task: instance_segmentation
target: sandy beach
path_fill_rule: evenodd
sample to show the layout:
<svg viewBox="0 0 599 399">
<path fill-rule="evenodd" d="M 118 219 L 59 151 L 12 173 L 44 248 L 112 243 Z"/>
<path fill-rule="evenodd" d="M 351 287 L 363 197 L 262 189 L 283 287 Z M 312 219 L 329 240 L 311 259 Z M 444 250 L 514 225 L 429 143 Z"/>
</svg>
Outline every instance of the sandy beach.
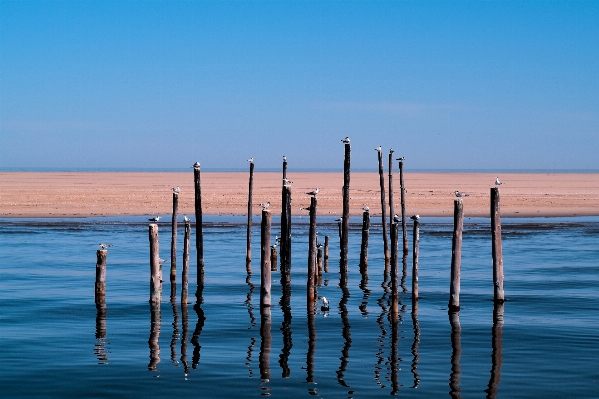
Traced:
<svg viewBox="0 0 599 399">
<path fill-rule="evenodd" d="M 169 215 L 172 210 L 171 187 L 180 185 L 179 214 L 194 215 L 193 172 L 183 173 L 89 172 L 0 172 L 0 217 L 70 217 L 136 215 Z M 502 215 L 510 217 L 553 216 L 588 216 L 599 215 L 599 174 L 525 174 L 507 173 L 501 175 L 501 203 Z M 470 194 L 464 201 L 465 216 L 489 216 L 489 189 L 494 185 L 495 175 L 484 173 L 405 173 L 407 215 L 418 213 L 422 216 L 450 216 L 453 211 L 454 190 Z M 201 179 L 203 213 L 207 215 L 245 215 L 247 210 L 248 172 L 202 172 Z M 344 174 L 323 172 L 305 173 L 288 172 L 288 177 L 292 180 L 293 212 L 300 215 L 300 206 L 309 206 L 309 196 L 304 193 L 319 187 L 318 215 L 340 215 L 342 210 L 341 191 Z M 350 203 L 351 215 L 359 215 L 364 205 L 368 205 L 373 215 L 380 214 L 380 193 L 378 173 L 363 172 L 351 174 Z M 253 214 L 260 214 L 259 203 L 270 201 L 273 214 L 280 214 L 281 174 L 273 172 L 255 172 Z M 400 210 L 399 174 L 395 173 L 393 181 L 396 213 Z M 385 184 L 388 191 L 388 176 L 385 174 Z"/>
</svg>

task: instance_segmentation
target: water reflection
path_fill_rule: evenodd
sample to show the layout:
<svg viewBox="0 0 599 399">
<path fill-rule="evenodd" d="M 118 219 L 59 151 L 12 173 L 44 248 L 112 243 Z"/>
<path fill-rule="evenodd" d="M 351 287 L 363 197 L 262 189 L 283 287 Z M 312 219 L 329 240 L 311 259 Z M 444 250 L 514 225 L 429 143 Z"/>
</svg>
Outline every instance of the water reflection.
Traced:
<svg viewBox="0 0 599 399">
<path fill-rule="evenodd" d="M 398 350 L 399 334 L 399 316 L 396 307 L 392 305 L 392 310 L 390 314 L 391 328 L 391 355 L 390 359 L 391 373 L 391 384 L 392 388 L 391 395 L 396 395 L 399 391 L 399 378 L 398 374 L 399 370 L 399 354 Z"/>
<path fill-rule="evenodd" d="M 270 396 L 271 388 L 267 385 L 270 381 L 271 377 L 270 366 L 270 358 L 272 342 L 271 327 L 272 322 L 271 315 L 271 307 L 261 307 L 261 320 L 260 333 L 261 339 L 259 359 L 259 365 L 261 380 L 261 396 Z"/>
<path fill-rule="evenodd" d="M 369 296 L 370 298 L 371 291 L 368 287 L 368 272 L 366 267 L 360 267 L 361 279 L 359 287 L 363 292 L 362 302 L 359 307 L 360 312 L 365 319 L 368 315 L 368 308 L 367 310 Z"/>
<path fill-rule="evenodd" d="M 381 388 L 385 388 L 385 386 L 381 381 L 381 372 L 384 361 L 384 355 L 385 338 L 387 334 L 387 331 L 385 327 L 385 317 L 388 312 L 387 306 L 388 296 L 390 291 L 389 284 L 389 276 L 390 262 L 386 260 L 385 265 L 384 278 L 381 286 L 383 289 L 383 296 L 377 300 L 377 304 L 381 307 L 381 312 L 376 321 L 381 331 L 381 333 L 378 338 L 379 348 L 376 354 L 377 362 L 374 369 L 375 381 Z"/>
<path fill-rule="evenodd" d="M 187 352 L 189 332 L 189 327 L 188 306 L 186 302 L 182 302 L 181 307 L 182 332 L 181 341 L 181 355 L 180 360 L 184 367 L 184 372 L 186 376 L 190 371 L 189 364 L 187 360 Z"/>
<path fill-rule="evenodd" d="M 173 328 L 173 332 L 171 338 L 170 346 L 171 354 L 171 360 L 174 365 L 178 366 L 179 363 L 177 359 L 176 344 L 179 339 L 179 318 L 178 309 L 176 301 L 176 296 L 174 297 L 171 296 L 171 305 L 173 312 L 173 322 L 172 324 Z"/>
<path fill-rule="evenodd" d="M 192 362 L 192 368 L 196 369 L 199 363 L 200 359 L 200 353 L 201 347 L 199 343 L 199 338 L 205 323 L 205 318 L 203 309 L 200 307 L 203 302 L 203 286 L 199 284 L 196 293 L 196 302 L 194 305 L 194 309 L 196 313 L 198 318 L 195 329 L 192 336 L 191 342 L 194 347 L 193 351 Z"/>
<path fill-rule="evenodd" d="M 347 287 L 347 282 L 348 278 L 347 274 L 342 272 L 340 278 L 340 287 L 342 291 L 342 297 L 339 306 L 341 318 L 343 325 L 342 335 L 345 341 L 344 346 L 341 352 L 342 354 L 339 370 L 337 372 L 337 379 L 339 384 L 345 387 L 349 387 L 343 378 L 348 364 L 349 352 L 352 342 L 351 338 L 349 318 L 347 306 L 348 300 L 349 302 L 350 293 Z M 347 269 L 342 266 L 341 269 L 342 271 Z"/>
<path fill-rule="evenodd" d="M 250 327 L 247 328 L 250 329 L 255 326 L 255 319 L 253 311 L 254 308 L 252 304 L 252 295 L 256 286 L 251 282 L 251 275 L 252 277 L 251 269 L 247 268 L 246 284 L 248 285 L 249 289 L 244 302 L 247 308 L 250 319 Z"/>
<path fill-rule="evenodd" d="M 108 356 L 106 352 L 106 332 L 107 334 L 106 323 L 107 309 L 106 302 L 102 300 L 96 302 L 96 307 L 97 311 L 96 318 L 96 329 L 95 334 L 96 342 L 94 348 L 94 352 L 98 360 L 98 364 L 108 364 Z"/>
<path fill-rule="evenodd" d="M 450 390 L 450 396 L 453 398 L 461 398 L 460 380 L 461 370 L 460 364 L 461 352 L 461 327 L 459 317 L 459 312 L 449 312 L 449 319 L 451 326 L 451 343 L 452 347 L 451 366 L 451 370 L 449 382 Z"/>
<path fill-rule="evenodd" d="M 314 362 L 316 347 L 316 332 L 315 321 L 316 311 L 313 307 L 307 310 L 308 337 L 307 367 L 307 375 L 306 382 L 310 383 L 314 383 Z"/>
<path fill-rule="evenodd" d="M 289 285 L 282 284 L 282 295 L 279 304 L 283 313 L 283 319 L 281 328 L 283 339 L 283 347 L 279 356 L 279 361 L 282 371 L 282 378 L 290 378 L 291 371 L 288 365 L 289 356 L 293 345 L 292 340 L 292 336 L 291 325 L 292 317 L 290 304 L 291 296 L 291 290 Z"/>
<path fill-rule="evenodd" d="M 492 340 L 492 363 L 491 374 L 488 386 L 489 387 L 485 390 L 487 399 L 496 398 L 501 376 L 502 358 L 502 329 L 504 322 L 504 302 L 500 303 L 495 303 L 493 315 Z"/>
<path fill-rule="evenodd" d="M 418 318 L 418 300 L 413 298 L 412 301 L 412 314 L 411 312 L 414 333 L 414 337 L 412 346 L 411 351 L 413 358 L 412 360 L 411 371 L 414 377 L 414 383 L 412 388 L 418 388 L 420 381 L 420 377 L 418 371 L 418 364 L 419 358 L 418 349 L 420 341 L 420 330 Z"/>
<path fill-rule="evenodd" d="M 158 370 L 157 365 L 161 361 L 160 356 L 160 347 L 158 342 L 161 328 L 161 316 L 160 303 L 150 302 L 151 323 L 151 327 L 150 334 L 148 342 L 150 351 L 150 362 L 148 365 L 148 370 L 156 371 Z"/>
</svg>

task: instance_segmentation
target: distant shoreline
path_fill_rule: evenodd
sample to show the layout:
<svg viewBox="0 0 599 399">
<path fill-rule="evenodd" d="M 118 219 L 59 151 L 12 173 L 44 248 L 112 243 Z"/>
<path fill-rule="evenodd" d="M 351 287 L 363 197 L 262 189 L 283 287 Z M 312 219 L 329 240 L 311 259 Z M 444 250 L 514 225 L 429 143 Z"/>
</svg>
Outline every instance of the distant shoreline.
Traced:
<svg viewBox="0 0 599 399">
<path fill-rule="evenodd" d="M 193 173 L 190 169 L 184 172 L 0 172 L 0 217 L 21 218 L 89 217 L 98 216 L 170 215 L 172 211 L 171 187 L 180 186 L 179 214 L 194 215 Z M 466 193 L 470 196 L 464 199 L 464 209 L 466 217 L 487 217 L 489 213 L 489 191 L 497 174 L 504 183 L 500 188 L 502 215 L 506 217 L 536 217 L 599 216 L 599 173 L 504 173 L 447 172 L 439 173 L 405 172 L 407 216 L 418 213 L 422 216 L 446 217 L 452 215 L 455 189 Z M 202 205 L 204 215 L 247 215 L 248 172 L 218 172 L 202 171 Z M 341 190 L 344 175 L 340 172 L 299 172 L 290 170 L 288 176 L 292 181 L 292 214 L 307 214 L 298 208 L 309 205 L 309 196 L 304 193 L 319 187 L 318 216 L 337 216 L 341 214 Z M 350 211 L 352 215 L 361 215 L 363 206 L 369 205 L 372 217 L 380 217 L 380 193 L 378 172 L 352 172 L 350 187 Z M 260 211 L 259 203 L 270 201 L 273 214 L 280 214 L 281 176 L 279 172 L 255 172 L 253 214 L 258 215 Z M 395 213 L 400 213 L 399 175 L 396 171 L 394 178 Z M 388 205 L 388 177 L 385 172 L 386 201 Z"/>
</svg>

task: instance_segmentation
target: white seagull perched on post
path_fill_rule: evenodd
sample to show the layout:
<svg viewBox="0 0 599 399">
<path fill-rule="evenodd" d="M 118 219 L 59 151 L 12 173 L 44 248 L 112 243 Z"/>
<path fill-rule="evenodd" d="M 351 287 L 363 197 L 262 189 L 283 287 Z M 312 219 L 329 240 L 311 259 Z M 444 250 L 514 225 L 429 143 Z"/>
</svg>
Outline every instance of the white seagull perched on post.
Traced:
<svg viewBox="0 0 599 399">
<path fill-rule="evenodd" d="M 399 161 L 402 162 L 405 160 L 405 157 L 402 157 L 395 159 Z"/>
<path fill-rule="evenodd" d="M 184 216 L 184 222 L 186 223 L 190 222 L 190 220 L 186 215 L 182 215 Z"/>
<path fill-rule="evenodd" d="M 393 222 L 396 223 L 400 223 L 401 221 L 401 217 L 397 214 L 396 213 L 393 217 Z"/>
<path fill-rule="evenodd" d="M 253 163 L 254 162 L 254 158 L 252 157 L 247 160 L 249 163 Z"/>
<path fill-rule="evenodd" d="M 99 247 L 101 250 L 105 250 L 109 248 L 110 247 L 112 247 L 112 244 L 105 244 L 101 243 L 100 242 Z"/>
<path fill-rule="evenodd" d="M 316 189 L 310 192 L 306 192 L 306 194 L 313 196 L 316 196 L 318 194 L 319 190 L 319 188 Z"/>
<path fill-rule="evenodd" d="M 199 162 L 195 162 L 191 167 L 191 168 L 198 169 L 200 168 L 200 164 Z"/>
<path fill-rule="evenodd" d="M 328 311 L 329 309 L 329 302 L 327 298 L 323 296 L 322 296 L 318 298 L 321 300 L 322 300 L 323 304 L 321 307 L 321 310 L 324 311 Z"/>
<path fill-rule="evenodd" d="M 347 138 L 340 140 L 345 144 L 349 144 L 350 142 L 350 141 L 349 137 L 345 137 Z"/>
<path fill-rule="evenodd" d="M 390 154 L 393 154 L 395 152 L 393 148 L 390 148 L 390 152 L 389 150 Z"/>
<path fill-rule="evenodd" d="M 420 218 L 418 214 L 414 215 L 413 215 L 409 218 L 415 221 L 419 220 L 419 218 Z"/>
<path fill-rule="evenodd" d="M 286 156 L 283 156 L 283 161 L 286 162 L 287 162 L 287 160 Z"/>
<path fill-rule="evenodd" d="M 381 146 L 377 146 L 379 147 L 375 148 L 376 151 L 381 152 L 382 151 L 382 147 Z"/>
<path fill-rule="evenodd" d="M 161 216 L 156 216 L 152 218 L 147 219 L 150 221 L 154 222 L 158 222 L 160 220 Z"/>
<path fill-rule="evenodd" d="M 287 187 L 288 186 L 290 186 L 293 182 L 286 178 L 283 178 L 283 185 Z"/>
<path fill-rule="evenodd" d="M 456 190 L 455 192 L 455 196 L 459 198 L 461 198 L 469 196 L 469 194 L 464 193 L 460 193 L 460 192 Z"/>
<path fill-rule="evenodd" d="M 369 213 L 369 207 L 367 206 L 365 206 L 361 209 L 364 211 Z"/>
<path fill-rule="evenodd" d="M 173 187 L 170 189 L 174 192 L 172 193 L 179 194 L 180 192 L 180 188 L 178 185 L 177 187 Z"/>
<path fill-rule="evenodd" d="M 497 177 L 496 177 L 495 184 L 497 186 L 504 184 L 498 180 L 500 179 Z"/>
<path fill-rule="evenodd" d="M 263 210 L 267 210 L 269 208 L 270 204 L 270 202 L 268 202 L 259 204 L 262 208 Z"/>
<path fill-rule="evenodd" d="M 337 219 L 335 219 L 336 222 L 341 223 L 343 221 L 343 217 L 342 216 Z"/>
</svg>

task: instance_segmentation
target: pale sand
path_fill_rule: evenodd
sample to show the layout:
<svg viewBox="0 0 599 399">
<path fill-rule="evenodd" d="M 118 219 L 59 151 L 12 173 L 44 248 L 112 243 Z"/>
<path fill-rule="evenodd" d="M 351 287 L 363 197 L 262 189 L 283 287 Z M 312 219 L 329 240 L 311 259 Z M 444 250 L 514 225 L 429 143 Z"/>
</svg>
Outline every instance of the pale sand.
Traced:
<svg viewBox="0 0 599 399">
<path fill-rule="evenodd" d="M 193 171 L 186 173 L 113 173 L 7 172 L 0 173 L 0 217 L 67 217 L 131 215 L 169 215 L 172 211 L 171 187 L 180 185 L 179 214 L 194 215 Z M 504 173 L 499 177 L 505 184 L 501 186 L 501 208 L 503 216 L 599 216 L 599 174 L 524 174 Z M 405 173 L 407 215 L 418 214 L 422 216 L 451 216 L 453 211 L 454 190 L 459 190 L 471 195 L 464 199 L 465 216 L 489 216 L 489 189 L 494 185 L 495 175 L 484 173 Z M 202 172 L 201 179 L 203 213 L 207 215 L 244 215 L 247 211 L 248 173 Z M 293 214 L 300 215 L 300 207 L 309 205 L 309 196 L 304 193 L 318 187 L 318 215 L 341 215 L 343 173 L 295 173 L 290 171 L 287 176 L 292 180 Z M 350 200 L 351 215 L 359 215 L 364 205 L 368 205 L 373 215 L 381 215 L 380 194 L 378 173 L 351 173 Z M 281 174 L 256 172 L 254 179 L 254 214 L 260 214 L 259 203 L 269 201 L 274 215 L 281 213 Z M 400 213 L 399 176 L 397 172 L 394 176 L 395 210 Z M 385 173 L 385 186 L 388 191 L 388 177 Z"/>
</svg>

